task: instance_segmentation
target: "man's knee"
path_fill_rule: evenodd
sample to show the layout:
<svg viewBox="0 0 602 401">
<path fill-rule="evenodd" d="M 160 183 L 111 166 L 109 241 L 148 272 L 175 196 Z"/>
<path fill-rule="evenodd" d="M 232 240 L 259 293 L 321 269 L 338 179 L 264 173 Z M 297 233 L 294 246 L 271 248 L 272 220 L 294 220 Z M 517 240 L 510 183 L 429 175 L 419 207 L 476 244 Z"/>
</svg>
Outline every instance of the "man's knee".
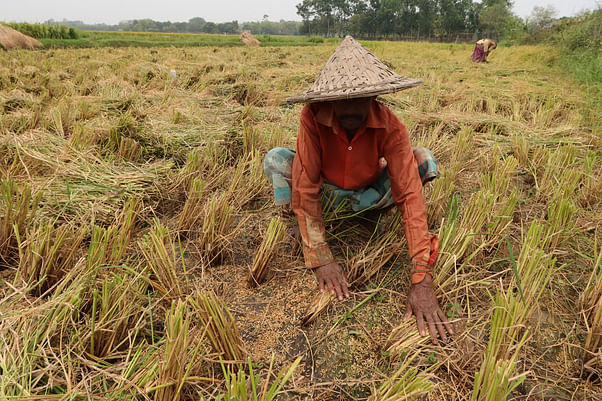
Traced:
<svg viewBox="0 0 602 401">
<path fill-rule="evenodd" d="M 290 176 L 292 172 L 292 165 L 295 154 L 295 151 L 286 148 L 278 147 L 270 150 L 266 155 L 264 161 L 264 170 L 265 174 L 269 177 L 275 173 L 278 173 L 285 176 Z"/>
</svg>

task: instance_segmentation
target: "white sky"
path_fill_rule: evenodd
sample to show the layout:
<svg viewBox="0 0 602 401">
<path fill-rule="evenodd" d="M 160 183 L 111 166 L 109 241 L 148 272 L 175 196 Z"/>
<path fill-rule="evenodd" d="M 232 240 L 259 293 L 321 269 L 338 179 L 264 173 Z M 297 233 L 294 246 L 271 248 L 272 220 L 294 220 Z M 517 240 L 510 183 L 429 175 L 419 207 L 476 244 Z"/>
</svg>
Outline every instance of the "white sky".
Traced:
<svg viewBox="0 0 602 401">
<path fill-rule="evenodd" d="M 303 0 L 105 0 L 0 0 L 0 21 L 9 22 L 42 22 L 50 19 L 61 20 L 65 18 L 69 20 L 81 20 L 87 23 L 100 23 L 115 24 L 124 20 L 150 18 L 157 21 L 187 21 L 193 17 L 202 17 L 208 21 L 221 22 L 236 20 L 240 22 L 261 20 L 266 13 L 269 20 L 276 21 L 281 19 L 290 20 L 300 20 L 295 6 Z M 584 9 L 595 9 L 601 0 L 514 0 L 514 12 L 522 17 L 529 16 L 534 6 L 553 5 L 558 12 L 558 16 L 571 16 Z"/>
</svg>

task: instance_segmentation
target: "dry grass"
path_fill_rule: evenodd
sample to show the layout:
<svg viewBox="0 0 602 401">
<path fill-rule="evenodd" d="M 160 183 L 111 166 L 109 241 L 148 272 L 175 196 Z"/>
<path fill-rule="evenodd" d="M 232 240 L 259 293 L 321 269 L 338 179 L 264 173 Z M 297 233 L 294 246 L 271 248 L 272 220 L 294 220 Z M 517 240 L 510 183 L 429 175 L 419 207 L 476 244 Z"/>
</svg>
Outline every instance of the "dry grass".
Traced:
<svg viewBox="0 0 602 401">
<path fill-rule="evenodd" d="M 284 98 L 308 88 L 334 47 L 327 42 L 324 46 L 291 48 L 194 48 L 57 50 L 9 53 L 0 59 L 0 171 L 3 186 L 0 201 L 0 369 L 0 399 L 216 399 L 221 394 L 268 395 L 277 372 L 303 357 L 283 388 L 276 387 L 271 396 L 292 399 L 388 399 L 431 389 L 421 397 L 430 400 L 505 399 L 595 399 L 600 392 L 600 317 L 599 230 L 602 223 L 602 140 L 585 117 L 591 113 L 584 94 L 563 72 L 550 67 L 556 53 L 546 47 L 500 47 L 485 66 L 470 62 L 470 45 L 375 42 L 366 46 L 404 75 L 425 78 L 423 87 L 380 97 L 407 126 L 414 145 L 429 146 L 439 161 L 442 177 L 426 187 L 430 230 L 441 238 L 440 255 L 435 270 L 440 304 L 459 331 L 451 343 L 435 347 L 417 333 L 413 320 L 401 324 L 409 279 L 407 250 L 401 226 L 391 227 L 379 238 L 361 226 L 362 219 L 331 208 L 325 211 L 328 242 L 353 283 L 352 299 L 339 303 L 317 293 L 312 273 L 303 267 L 302 255 L 290 237 L 262 246 L 266 227 L 278 215 L 271 205 L 271 191 L 262 171 L 262 157 L 272 146 L 294 147 L 301 105 L 284 105 Z M 249 289 L 246 277 L 255 258 L 270 267 L 270 280 Z M 220 367 L 219 356 L 240 367 L 236 373 Z M 312 324 L 299 328 L 301 318 L 310 316 Z M 281 218 L 284 232 L 295 220 Z M 169 79 L 170 67 L 178 69 L 177 78 Z M 202 294 L 220 294 L 202 302 Z M 252 375 L 259 388 L 251 392 Z M 547 269 L 554 258 L 558 269 Z"/>
</svg>

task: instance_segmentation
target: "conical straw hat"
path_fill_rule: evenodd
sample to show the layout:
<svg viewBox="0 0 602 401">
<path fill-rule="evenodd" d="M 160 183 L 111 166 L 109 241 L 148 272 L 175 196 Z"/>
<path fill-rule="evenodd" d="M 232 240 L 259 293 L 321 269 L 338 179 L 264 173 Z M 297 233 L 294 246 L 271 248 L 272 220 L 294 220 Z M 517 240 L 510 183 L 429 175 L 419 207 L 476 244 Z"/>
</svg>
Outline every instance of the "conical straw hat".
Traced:
<svg viewBox="0 0 602 401">
<path fill-rule="evenodd" d="M 362 46 L 351 36 L 346 36 L 342 43 L 336 49 L 322 70 L 319 76 L 310 89 L 286 100 L 291 103 L 328 101 L 372 96 L 399 91 L 420 85 L 424 80 L 400 76 L 394 72 L 368 50 Z"/>
</svg>

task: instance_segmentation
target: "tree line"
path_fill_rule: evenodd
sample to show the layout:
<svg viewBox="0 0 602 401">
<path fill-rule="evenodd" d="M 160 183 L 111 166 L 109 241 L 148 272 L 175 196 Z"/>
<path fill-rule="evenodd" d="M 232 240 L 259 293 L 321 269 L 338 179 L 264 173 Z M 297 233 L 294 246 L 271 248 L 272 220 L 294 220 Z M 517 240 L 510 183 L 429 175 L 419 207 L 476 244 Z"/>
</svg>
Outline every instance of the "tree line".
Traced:
<svg viewBox="0 0 602 401">
<path fill-rule="evenodd" d="M 74 21 L 62 20 L 60 24 L 83 30 L 112 31 L 143 32 L 184 33 L 236 34 L 241 33 L 242 30 L 247 30 L 254 34 L 287 35 L 300 35 L 300 30 L 301 22 L 295 21 L 287 21 L 281 20 L 277 22 L 268 21 L 265 14 L 263 21 L 240 23 L 235 20 L 228 22 L 218 23 L 207 21 L 201 17 L 195 17 L 190 19 L 186 22 L 173 22 L 169 21 L 163 22 L 146 19 L 124 21 L 114 25 L 104 24 L 87 24 L 81 21 Z M 60 23 L 53 20 L 49 20 L 44 23 L 51 26 Z"/>
<path fill-rule="evenodd" d="M 498 37 L 502 35 L 506 29 L 511 29 L 512 24 L 517 17 L 511 13 L 512 2 L 508 0 L 484 0 L 477 2 L 470 0 L 303 0 L 297 7 L 297 13 L 302 19 L 301 33 L 312 35 L 339 36 L 348 33 L 361 38 L 401 38 L 405 37 L 434 38 L 445 38 L 462 33 L 472 33 Z"/>
</svg>

